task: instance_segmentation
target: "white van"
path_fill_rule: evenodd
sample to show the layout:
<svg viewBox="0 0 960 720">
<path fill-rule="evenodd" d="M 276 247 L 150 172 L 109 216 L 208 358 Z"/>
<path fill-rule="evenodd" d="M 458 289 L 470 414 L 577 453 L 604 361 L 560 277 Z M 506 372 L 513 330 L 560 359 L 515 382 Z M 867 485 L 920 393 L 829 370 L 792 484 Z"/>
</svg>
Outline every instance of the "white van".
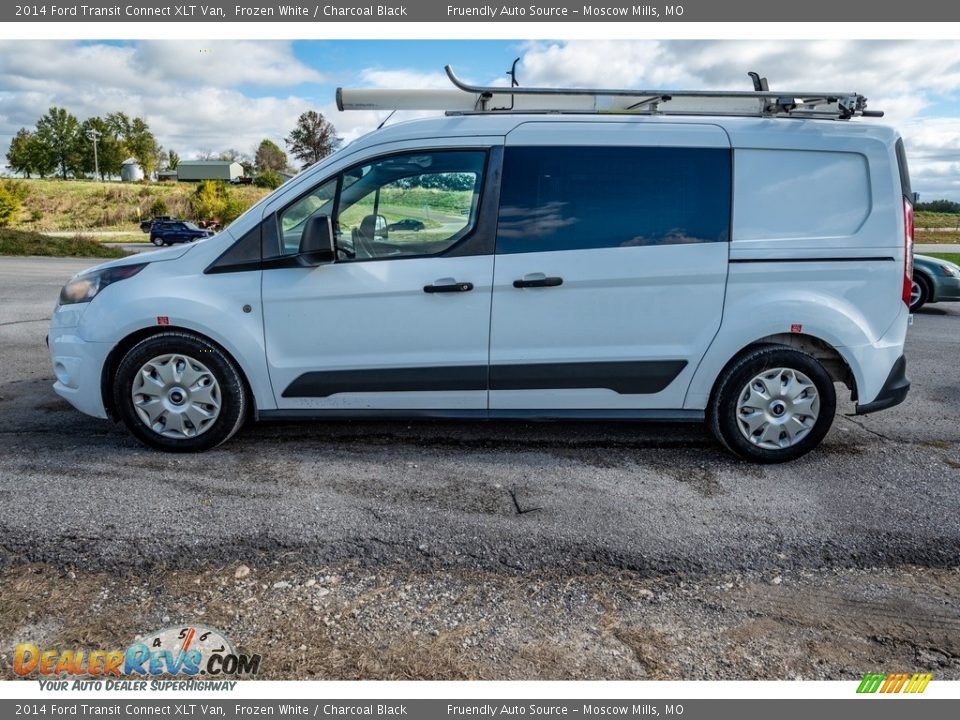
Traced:
<svg viewBox="0 0 960 720">
<path fill-rule="evenodd" d="M 706 421 L 723 444 L 742 458 L 775 463 L 803 455 L 822 440 L 835 417 L 835 381 L 847 386 L 860 414 L 901 403 L 909 390 L 903 354 L 911 289 L 912 196 L 901 139 L 889 127 L 846 119 L 864 112 L 861 96 L 732 92 L 715 115 L 692 109 L 698 94 L 662 94 L 625 112 L 555 111 L 553 91 L 510 90 L 510 108 L 493 109 L 500 88 L 470 88 L 478 109 L 388 126 L 363 137 L 292 179 L 213 238 L 108 262 L 76 276 L 64 287 L 51 321 L 49 343 L 58 393 L 87 415 L 122 420 L 137 438 L 158 450 L 191 451 L 210 449 L 231 437 L 247 419 L 355 417 L 359 416 Z M 647 91 L 596 91 L 588 100 L 632 101 Z M 548 110 L 517 110 L 517 98 Z M 751 112 L 729 109 L 748 101 Z M 586 91 L 569 91 L 579 103 Z"/>
</svg>

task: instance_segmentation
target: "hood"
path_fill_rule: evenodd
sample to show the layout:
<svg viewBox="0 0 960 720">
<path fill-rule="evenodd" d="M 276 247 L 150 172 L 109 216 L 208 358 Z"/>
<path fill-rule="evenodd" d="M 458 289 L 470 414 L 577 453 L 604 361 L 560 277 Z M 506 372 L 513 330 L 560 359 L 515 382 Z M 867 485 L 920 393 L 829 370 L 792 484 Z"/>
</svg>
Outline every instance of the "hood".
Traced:
<svg viewBox="0 0 960 720">
<path fill-rule="evenodd" d="M 960 266 L 957 264 L 943 258 L 928 256 L 920 254 L 914 254 L 914 260 L 915 264 L 924 265 L 928 266 L 933 265 L 947 266 L 955 269 L 960 270 Z"/>
<path fill-rule="evenodd" d="M 116 267 L 147 262 L 151 263 L 168 261 L 180 258 L 195 247 L 198 243 L 184 243 L 157 250 L 151 250 L 108 261 L 85 269 L 77 274 L 80 275 L 110 267 Z"/>
</svg>

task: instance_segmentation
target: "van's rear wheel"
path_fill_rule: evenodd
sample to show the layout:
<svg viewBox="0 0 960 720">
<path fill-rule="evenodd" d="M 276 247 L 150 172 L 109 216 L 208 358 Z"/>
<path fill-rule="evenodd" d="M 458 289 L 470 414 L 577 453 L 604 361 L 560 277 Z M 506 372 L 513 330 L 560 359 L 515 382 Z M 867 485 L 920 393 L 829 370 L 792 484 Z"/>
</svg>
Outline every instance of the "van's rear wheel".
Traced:
<svg viewBox="0 0 960 720">
<path fill-rule="evenodd" d="M 820 363 L 812 356 L 785 346 L 767 345 L 748 352 L 727 368 L 719 379 L 709 407 L 710 427 L 721 442 L 735 454 L 755 462 L 772 463 L 788 461 L 804 455 L 820 443 L 832 424 L 836 407 L 836 397 L 832 379 Z"/>
<path fill-rule="evenodd" d="M 246 389 L 237 367 L 220 349 L 202 338 L 182 332 L 170 331 L 147 338 L 130 349 L 121 361 L 114 379 L 113 392 L 114 402 L 126 426 L 139 440 L 154 448 L 175 452 L 201 451 L 215 447 L 228 439 L 242 426 L 247 410 Z"/>
</svg>

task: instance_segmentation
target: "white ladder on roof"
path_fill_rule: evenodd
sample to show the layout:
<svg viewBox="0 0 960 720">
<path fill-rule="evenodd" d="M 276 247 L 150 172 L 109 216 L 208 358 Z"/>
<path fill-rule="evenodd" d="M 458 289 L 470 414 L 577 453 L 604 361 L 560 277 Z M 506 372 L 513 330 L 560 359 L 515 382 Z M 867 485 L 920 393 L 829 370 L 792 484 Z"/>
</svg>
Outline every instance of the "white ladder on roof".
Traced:
<svg viewBox="0 0 960 720">
<path fill-rule="evenodd" d="M 456 114 L 533 113 L 587 113 L 777 117 L 800 117 L 845 120 L 858 116 L 882 118 L 882 111 L 868 111 L 866 97 L 854 92 L 826 92 L 770 91 L 766 79 L 749 72 L 755 86 L 753 91 L 699 90 L 660 90 L 478 86 L 469 85 L 458 78 L 448 64 L 445 70 L 455 89 L 337 88 L 336 98 L 338 110 L 430 110 Z"/>
</svg>

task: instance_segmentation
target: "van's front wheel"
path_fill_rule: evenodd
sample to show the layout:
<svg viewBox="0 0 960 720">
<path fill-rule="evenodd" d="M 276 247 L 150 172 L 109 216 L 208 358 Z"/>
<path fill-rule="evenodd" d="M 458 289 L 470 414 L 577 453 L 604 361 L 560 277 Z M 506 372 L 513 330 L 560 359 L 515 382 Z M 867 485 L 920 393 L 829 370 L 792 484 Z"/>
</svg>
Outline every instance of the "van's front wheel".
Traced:
<svg viewBox="0 0 960 720">
<path fill-rule="evenodd" d="M 782 346 L 768 345 L 750 351 L 728 367 L 719 379 L 711 401 L 709 416 L 711 428 L 720 441 L 737 455 L 756 462 L 773 463 L 788 461 L 804 455 L 820 443 L 832 424 L 836 407 L 836 396 L 832 380 L 827 372 L 815 358 L 806 353 Z"/>
<path fill-rule="evenodd" d="M 140 440 L 151 447 L 172 452 L 194 452 L 213 448 L 230 438 L 242 426 L 247 410 L 247 399 L 245 386 L 235 365 L 218 347 L 199 337 L 181 332 L 171 331 L 148 337 L 129 350 L 119 364 L 113 384 L 114 403 L 128 429 Z"/>
</svg>

